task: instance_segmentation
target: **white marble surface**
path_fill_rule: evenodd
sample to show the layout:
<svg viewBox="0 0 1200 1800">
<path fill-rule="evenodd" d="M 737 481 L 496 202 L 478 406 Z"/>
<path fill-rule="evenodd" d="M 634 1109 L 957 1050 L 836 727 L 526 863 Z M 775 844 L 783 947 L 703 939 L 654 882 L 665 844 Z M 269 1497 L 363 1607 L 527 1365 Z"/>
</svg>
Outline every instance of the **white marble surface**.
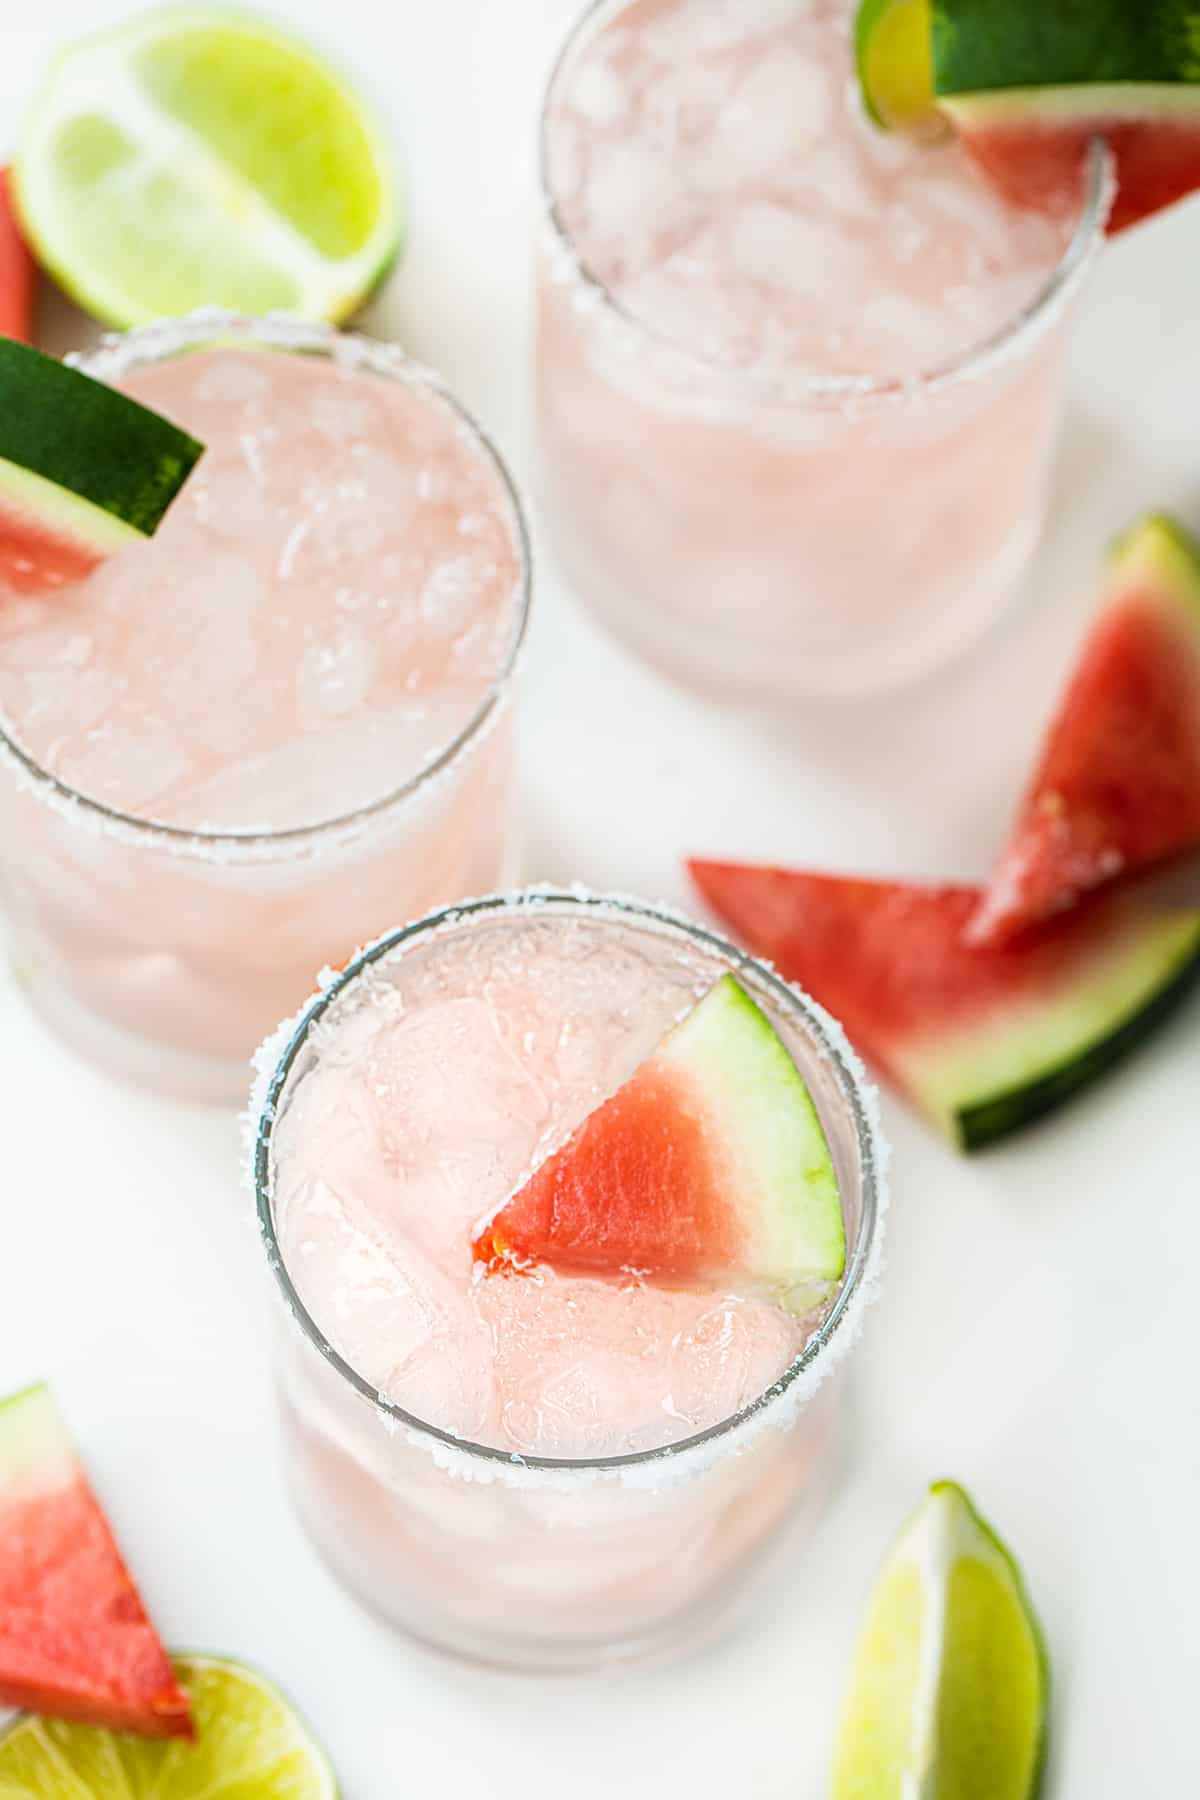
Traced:
<svg viewBox="0 0 1200 1800">
<path fill-rule="evenodd" d="M 870 1572 L 890 1532 L 932 1476 L 965 1480 L 1020 1553 L 1046 1625 L 1056 1674 L 1052 1800 L 1112 1800 L 1193 1792 L 1200 1459 L 1195 1394 L 1200 1010 L 1193 1005 L 1137 1063 L 1058 1122 L 974 1164 L 956 1160 L 891 1102 L 897 1180 L 887 1287 L 858 1358 L 845 1481 L 813 1544 L 784 1568 L 754 1622 L 725 1645 L 674 1667 L 593 1681 L 543 1682 L 459 1669 L 391 1636 L 345 1597 L 310 1554 L 284 1503 L 270 1429 L 264 1287 L 238 1175 L 235 1125 L 114 1088 L 52 1043 L 0 976 L 3 1160 L 0 1188 L 0 1392 L 43 1372 L 56 1375 L 100 1487 L 168 1641 L 256 1659 L 293 1692 L 334 1755 L 348 1800 L 383 1800 L 418 1792 L 508 1800 L 568 1792 L 577 1800 L 669 1794 L 813 1800 L 823 1793 L 836 1702 Z M 523 703 L 528 873 L 687 900 L 679 859 L 687 849 L 914 875 L 979 875 L 1004 829 L 1037 732 L 1077 641 L 1101 544 L 1138 507 L 1171 503 L 1200 525 L 1199 203 L 1111 248 L 1079 327 L 1054 526 L 1022 604 L 975 653 L 920 689 L 870 709 L 806 715 L 785 732 L 715 713 L 663 687 L 598 636 L 543 561 Z M 365 319 L 441 369 L 495 433 L 521 477 L 530 470 L 526 353 L 531 154 L 538 85 L 574 0 L 280 1 L 276 11 L 341 57 L 373 93 L 408 152 L 414 197 L 410 256 Z M 58 40 L 120 13 L 109 0 L 7 0 L 0 57 L 0 147 L 47 54 Z M 88 330 L 62 302 L 47 304 L 42 341 L 61 349 Z"/>
</svg>

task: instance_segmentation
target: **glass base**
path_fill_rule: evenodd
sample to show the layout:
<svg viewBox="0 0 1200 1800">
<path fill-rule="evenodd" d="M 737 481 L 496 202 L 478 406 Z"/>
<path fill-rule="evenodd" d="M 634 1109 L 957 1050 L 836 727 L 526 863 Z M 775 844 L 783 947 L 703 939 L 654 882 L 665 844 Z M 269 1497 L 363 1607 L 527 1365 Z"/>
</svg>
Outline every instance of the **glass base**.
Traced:
<svg viewBox="0 0 1200 1800">
<path fill-rule="evenodd" d="M 569 1676 L 620 1667 L 668 1663 L 696 1652 L 730 1635 L 770 1601 L 780 1566 L 807 1546 L 827 1505 L 838 1472 L 840 1433 L 831 1429 L 824 1454 L 781 1527 L 756 1544 L 720 1583 L 699 1593 L 693 1603 L 636 1632 L 612 1636 L 526 1636 L 507 1629 L 499 1635 L 476 1623 L 429 1611 L 415 1595 L 408 1604 L 391 1590 L 385 1600 L 383 1586 L 359 1551 L 353 1532 L 331 1530 L 293 1464 L 288 1473 L 289 1492 L 302 1526 L 324 1565 L 372 1616 L 441 1655 L 471 1664 L 514 1673 Z"/>
<path fill-rule="evenodd" d="M 12 964 L 16 980 L 38 1017 L 70 1050 L 115 1079 L 176 1099 L 214 1107 L 239 1109 L 244 1106 L 251 1079 L 250 1058 L 225 1060 L 197 1055 L 130 1034 L 80 1004 L 68 991 L 38 974 L 14 954 Z"/>
<path fill-rule="evenodd" d="M 867 636 L 852 648 L 805 643 L 799 625 L 794 643 L 756 642 L 743 628 L 738 636 L 720 636 L 703 620 L 690 621 L 664 605 L 655 605 L 592 562 L 587 547 L 575 540 L 563 500 L 543 482 L 542 519 L 565 581 L 599 625 L 624 647 L 669 682 L 718 704 L 784 711 L 800 703 L 838 703 L 877 699 L 926 679 L 975 645 L 1001 617 L 1019 586 L 1041 535 L 1042 510 L 1033 509 L 994 557 L 944 606 L 923 604 L 898 634 Z"/>
</svg>

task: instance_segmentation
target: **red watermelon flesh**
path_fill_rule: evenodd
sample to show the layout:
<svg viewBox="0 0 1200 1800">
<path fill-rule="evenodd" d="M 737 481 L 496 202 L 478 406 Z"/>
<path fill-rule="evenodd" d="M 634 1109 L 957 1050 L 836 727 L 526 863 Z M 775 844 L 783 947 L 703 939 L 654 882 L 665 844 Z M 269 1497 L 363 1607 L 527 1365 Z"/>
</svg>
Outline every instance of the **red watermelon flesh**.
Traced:
<svg viewBox="0 0 1200 1800">
<path fill-rule="evenodd" d="M 1056 115 L 1051 107 L 1041 114 L 1034 108 L 1013 116 L 1005 95 L 941 101 L 964 146 L 1010 204 L 1060 212 L 1076 203 L 1090 142 L 1102 136 L 1113 160 L 1117 185 L 1106 227 L 1112 236 L 1200 189 L 1200 120 L 1124 119 L 1098 110 L 1081 120 Z"/>
<path fill-rule="evenodd" d="M 38 1385 L 0 1403 L 0 1703 L 103 1726 L 157 1736 L 192 1734 L 190 1709 L 93 1492 L 49 1389 Z"/>
<path fill-rule="evenodd" d="M 0 334 L 28 342 L 31 337 L 35 274 L 35 264 L 17 224 L 11 193 L 11 177 L 9 169 L 0 169 Z"/>
<path fill-rule="evenodd" d="M 1114 549 L 1105 603 L 1053 722 L 1013 837 L 968 928 L 969 943 L 998 946 L 1070 906 L 1091 889 L 1200 847 L 1200 547 L 1173 520 L 1152 515 L 1127 534 Z"/>
<path fill-rule="evenodd" d="M 769 1290 L 798 1311 L 808 1311 L 843 1274 L 846 1239 L 834 1169 L 819 1117 L 793 1059 L 765 1015 L 731 976 L 724 976 L 622 1087 L 595 1110 L 492 1219 L 474 1246 L 477 1257 L 500 1269 L 544 1261 L 568 1273 L 606 1275 L 634 1272 L 662 1282 Z"/>
<path fill-rule="evenodd" d="M 1139 1037 L 1200 968 L 1200 913 L 1146 914 L 1122 891 L 1100 897 L 1018 945 L 995 951 L 975 951 L 963 944 L 964 929 L 979 903 L 980 890 L 967 886 L 921 886 L 698 861 L 689 868 L 705 901 L 744 942 L 809 991 L 837 1017 L 861 1052 L 961 1148 L 976 1148 L 1031 1121 L 1089 1082 Z"/>
</svg>

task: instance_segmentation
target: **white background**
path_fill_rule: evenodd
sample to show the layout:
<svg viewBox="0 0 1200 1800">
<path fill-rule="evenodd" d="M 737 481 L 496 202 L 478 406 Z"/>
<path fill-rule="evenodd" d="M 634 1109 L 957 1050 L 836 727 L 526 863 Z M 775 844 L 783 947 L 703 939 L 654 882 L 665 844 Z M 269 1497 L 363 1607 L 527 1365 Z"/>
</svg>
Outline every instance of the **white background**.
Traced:
<svg viewBox="0 0 1200 1800">
<path fill-rule="evenodd" d="M 52 1043 L 0 976 L 0 1390 L 52 1373 L 166 1640 L 254 1659 L 292 1692 L 331 1751 L 349 1800 L 416 1795 L 646 1800 L 664 1794 L 805 1800 L 823 1794 L 837 1697 L 875 1559 L 927 1480 L 948 1473 L 966 1482 L 1021 1556 L 1050 1640 L 1057 1685 L 1051 1794 L 1057 1800 L 1182 1796 L 1200 1789 L 1195 1710 L 1200 1504 L 1196 1392 L 1200 1209 L 1196 1168 L 1200 1010 L 1194 1005 L 1136 1062 L 1054 1124 L 976 1162 L 959 1161 L 891 1102 L 896 1178 L 887 1285 L 857 1358 L 846 1468 L 838 1498 L 808 1549 L 785 1565 L 751 1625 L 730 1642 L 668 1669 L 550 1683 L 458 1668 L 391 1635 L 344 1596 L 310 1553 L 284 1503 L 271 1430 L 262 1284 L 232 1122 L 116 1089 Z M 719 713 L 668 690 L 599 636 L 542 559 L 523 701 L 528 876 L 580 879 L 686 903 L 685 850 L 912 876 L 980 876 L 1000 841 L 1048 708 L 1078 642 L 1105 537 L 1145 504 L 1171 504 L 1200 526 L 1200 202 L 1110 248 L 1080 322 L 1052 532 L 1021 604 L 985 643 L 934 681 L 882 707 L 799 715 L 787 731 Z M 527 259 L 538 85 L 575 0 L 282 0 L 282 15 L 340 57 L 376 99 L 408 153 L 413 193 L 411 252 L 365 321 L 439 368 L 493 431 L 520 478 L 529 478 Z M 0 148 L 52 45 L 123 10 L 105 0 L 2 0 Z M 42 342 L 61 350 L 91 329 L 59 301 L 43 313 Z"/>
</svg>

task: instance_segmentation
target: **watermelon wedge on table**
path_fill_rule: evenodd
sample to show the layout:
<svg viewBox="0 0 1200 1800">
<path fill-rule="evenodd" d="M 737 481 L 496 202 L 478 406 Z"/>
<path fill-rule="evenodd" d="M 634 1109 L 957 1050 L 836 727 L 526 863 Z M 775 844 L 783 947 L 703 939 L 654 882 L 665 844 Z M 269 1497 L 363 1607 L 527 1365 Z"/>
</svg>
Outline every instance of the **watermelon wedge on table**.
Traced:
<svg viewBox="0 0 1200 1800">
<path fill-rule="evenodd" d="M 862 0 L 856 24 L 857 62 L 868 110 L 882 124 L 928 131 L 931 117 L 947 120 L 994 183 L 1017 205 L 1053 206 L 1075 197 L 1087 145 L 1102 136 L 1113 156 L 1118 186 L 1108 228 L 1117 232 L 1200 188 L 1200 3 L 1189 0 Z"/>
<path fill-rule="evenodd" d="M 765 1015 L 732 976 L 724 976 L 619 1090 L 596 1109 L 491 1220 L 474 1247 L 478 1258 L 495 1267 L 543 1262 L 574 1273 L 609 1275 L 631 1272 L 687 1285 L 761 1288 L 802 1314 L 824 1299 L 845 1270 L 845 1231 L 832 1160 L 817 1112 L 792 1057 Z"/>
<path fill-rule="evenodd" d="M 38 588 L 80 576 L 113 552 L 154 533 L 204 448 L 180 428 L 114 389 L 25 345 L 0 337 L 0 573 L 8 586 Z"/>
<path fill-rule="evenodd" d="M 35 282 L 35 265 L 18 225 L 12 198 L 10 170 L 3 167 L 0 171 L 0 335 L 26 341 L 30 340 Z"/>
<path fill-rule="evenodd" d="M 148 1735 L 192 1735 L 190 1709 L 128 1571 L 49 1389 L 40 1384 L 0 1402 L 0 1704 Z"/>
<path fill-rule="evenodd" d="M 1015 831 L 967 931 L 971 944 L 998 945 L 1070 906 L 1085 892 L 1200 847 L 1200 545 L 1169 517 L 1152 514 L 1119 540 L 1112 553 L 1103 604 L 1050 730 Z"/>
<path fill-rule="evenodd" d="M 990 952 L 966 947 L 963 932 L 978 905 L 981 890 L 967 886 L 919 886 L 694 860 L 690 870 L 703 898 L 731 930 L 838 1016 L 856 1047 L 959 1148 L 976 1149 L 1033 1121 L 1082 1089 L 1139 1041 L 1200 974 L 1200 912 L 1148 913 L 1121 891 L 1100 895 L 1022 943 Z"/>
</svg>

